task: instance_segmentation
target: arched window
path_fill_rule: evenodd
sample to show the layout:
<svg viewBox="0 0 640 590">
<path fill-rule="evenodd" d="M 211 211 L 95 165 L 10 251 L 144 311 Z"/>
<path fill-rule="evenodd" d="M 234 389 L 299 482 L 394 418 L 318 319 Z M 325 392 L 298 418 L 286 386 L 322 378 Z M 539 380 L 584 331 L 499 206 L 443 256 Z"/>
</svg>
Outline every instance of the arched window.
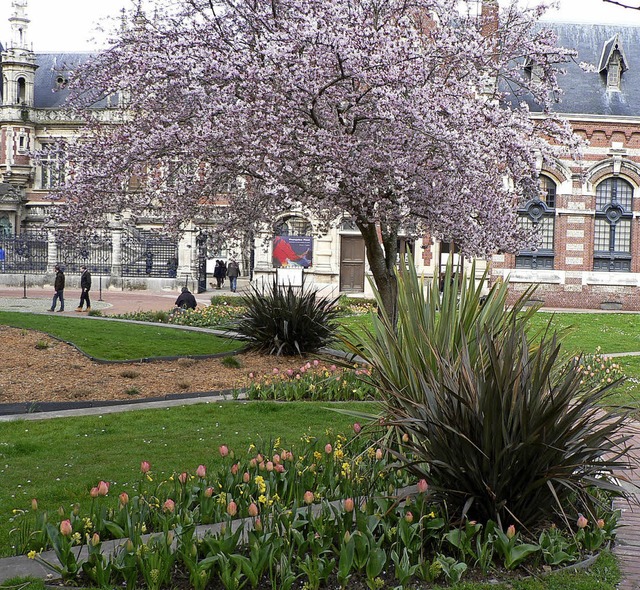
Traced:
<svg viewBox="0 0 640 590">
<path fill-rule="evenodd" d="M 633 187 L 629 182 L 617 177 L 604 179 L 596 188 L 596 207 L 594 237 L 594 270 L 606 272 L 631 272 L 631 242 L 632 208 Z"/>
<path fill-rule="evenodd" d="M 516 257 L 516 268 L 539 269 L 554 269 L 554 261 L 555 213 L 557 188 L 554 181 L 546 176 L 540 176 L 540 193 L 538 197 L 530 200 L 519 209 L 519 222 L 521 226 L 529 230 L 536 231 L 540 239 L 540 246 L 520 251 Z"/>
<path fill-rule="evenodd" d="M 313 257 L 313 247 L 312 226 L 310 222 L 301 216 L 288 216 L 274 223 L 274 234 L 272 254 L 272 260 L 274 268 L 289 267 L 300 267 L 307 268 L 312 265 Z"/>
<path fill-rule="evenodd" d="M 19 105 L 26 101 L 26 81 L 24 77 L 20 77 L 17 81 L 17 93 L 16 101 Z"/>
</svg>

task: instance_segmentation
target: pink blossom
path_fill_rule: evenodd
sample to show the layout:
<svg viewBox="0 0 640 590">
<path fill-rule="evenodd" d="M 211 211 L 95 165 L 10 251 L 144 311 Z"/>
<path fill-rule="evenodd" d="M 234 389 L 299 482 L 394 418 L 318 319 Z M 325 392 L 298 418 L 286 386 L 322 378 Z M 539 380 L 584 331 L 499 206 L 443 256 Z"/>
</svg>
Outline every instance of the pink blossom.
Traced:
<svg viewBox="0 0 640 590">
<path fill-rule="evenodd" d="M 36 498 L 33 498 L 31 502 L 31 504 L 32 510 L 37 511 L 38 509 L 38 503 Z"/>
<path fill-rule="evenodd" d="M 602 519 L 598 519 L 597 521 L 597 525 L 598 529 L 603 529 L 605 526 L 605 521 Z"/>
<path fill-rule="evenodd" d="M 271 461 L 267 461 L 266 464 L 266 469 L 268 472 L 272 472 L 274 469 L 274 463 Z"/>
<path fill-rule="evenodd" d="M 93 498 L 97 498 L 99 495 L 99 490 L 98 486 L 95 486 L 91 488 L 90 493 L 90 497 Z"/>
<path fill-rule="evenodd" d="M 100 537 L 98 533 L 96 531 L 91 538 L 91 545 L 94 547 L 98 546 L 100 543 Z"/>
<path fill-rule="evenodd" d="M 239 465 L 238 463 L 234 463 L 231 467 L 230 470 L 232 475 L 236 476 L 239 470 Z"/>
<path fill-rule="evenodd" d="M 100 481 L 97 487 L 98 487 L 98 495 L 102 496 L 106 496 L 108 493 L 110 485 L 109 483 L 104 481 Z"/>
<path fill-rule="evenodd" d="M 163 511 L 167 513 L 173 513 L 175 510 L 175 503 L 172 499 L 168 499 L 164 502 L 163 507 Z"/>
<path fill-rule="evenodd" d="M 60 532 L 63 536 L 69 536 L 72 534 L 73 530 L 71 523 L 69 519 L 68 519 L 61 521 L 59 528 Z"/>
<path fill-rule="evenodd" d="M 378 461 L 382 460 L 384 455 L 382 450 L 381 448 L 377 448 L 375 453 L 375 457 Z"/>
<path fill-rule="evenodd" d="M 515 526 L 512 523 L 507 529 L 506 534 L 507 538 L 511 539 L 515 536 L 516 532 Z"/>
<path fill-rule="evenodd" d="M 145 474 L 149 472 L 151 468 L 150 463 L 147 461 L 142 461 L 141 464 L 140 469 L 143 474 Z"/>
<path fill-rule="evenodd" d="M 581 529 L 585 528 L 588 524 L 588 520 L 581 514 L 578 515 L 577 524 L 578 528 L 582 528 Z"/>
<path fill-rule="evenodd" d="M 237 509 L 237 505 L 233 500 L 228 503 L 227 508 L 227 513 L 231 516 L 235 516 L 237 513 L 238 507 Z"/>
<path fill-rule="evenodd" d="M 225 457 L 229 455 L 229 448 L 226 446 L 228 445 L 221 445 L 219 448 L 219 452 L 222 457 Z"/>
<path fill-rule="evenodd" d="M 360 433 L 362 429 L 361 425 L 357 422 L 353 424 L 353 428 L 354 432 L 356 435 Z"/>
<path fill-rule="evenodd" d="M 307 490 L 304 494 L 303 499 L 306 504 L 312 504 L 314 500 L 314 496 L 313 492 Z"/>
<path fill-rule="evenodd" d="M 178 480 L 182 485 L 183 483 L 184 485 L 188 478 L 188 474 L 186 472 L 182 472 L 178 477 Z"/>
<path fill-rule="evenodd" d="M 250 372 L 248 376 L 249 378 L 253 379 L 254 377 L 254 373 L 252 372 Z"/>
<path fill-rule="evenodd" d="M 413 512 L 407 511 L 404 518 L 407 523 L 412 523 L 414 518 L 412 513 Z"/>
<path fill-rule="evenodd" d="M 254 469 L 257 465 L 257 462 L 255 458 L 251 458 L 253 459 L 250 459 L 249 464 L 250 468 Z"/>
<path fill-rule="evenodd" d="M 319 362 L 316 358 L 313 362 L 313 366 L 316 367 L 318 367 L 320 363 Z"/>
<path fill-rule="evenodd" d="M 249 505 L 248 510 L 248 515 L 251 517 L 255 517 L 259 514 L 259 510 L 257 505 L 253 502 Z"/>
<path fill-rule="evenodd" d="M 205 478 L 206 474 L 206 469 L 205 465 L 201 464 L 200 464 L 196 470 L 196 476 L 200 478 Z"/>
<path fill-rule="evenodd" d="M 275 375 L 279 373 L 279 369 L 277 368 L 273 368 L 272 373 Z"/>
<path fill-rule="evenodd" d="M 417 484 L 417 489 L 419 493 L 426 493 L 428 489 L 428 484 L 426 480 L 427 479 L 420 479 Z"/>
<path fill-rule="evenodd" d="M 334 364 L 333 363 L 330 367 L 331 372 L 335 372 L 337 369 L 336 365 Z"/>
<path fill-rule="evenodd" d="M 281 458 L 279 454 L 274 454 L 273 457 L 273 461 L 275 464 L 279 464 L 281 462 Z"/>
<path fill-rule="evenodd" d="M 126 492 L 122 492 L 119 496 L 119 502 L 121 506 L 123 506 L 127 505 L 129 501 L 129 497 L 127 493 Z"/>
<path fill-rule="evenodd" d="M 346 498 L 343 503 L 343 505 L 345 512 L 349 513 L 353 511 L 354 509 L 354 502 L 352 498 Z"/>
<path fill-rule="evenodd" d="M 207 498 L 211 498 L 213 495 L 214 491 L 212 487 L 207 487 L 204 492 L 204 496 Z"/>
<path fill-rule="evenodd" d="M 251 477 L 248 471 L 243 474 L 243 482 L 245 483 L 249 483 Z"/>
<path fill-rule="evenodd" d="M 263 529 L 262 523 L 260 517 L 256 518 L 254 523 L 254 527 L 257 532 L 261 532 Z"/>
<path fill-rule="evenodd" d="M 330 454 L 333 452 L 332 445 L 329 443 L 328 442 L 325 446 L 325 453 L 329 455 Z"/>
<path fill-rule="evenodd" d="M 285 472 L 285 468 L 283 464 L 277 464 L 275 467 L 275 471 L 278 473 L 283 473 Z"/>
<path fill-rule="evenodd" d="M 289 377 L 293 376 L 294 372 L 292 369 L 288 369 L 286 372 L 286 373 Z"/>
</svg>

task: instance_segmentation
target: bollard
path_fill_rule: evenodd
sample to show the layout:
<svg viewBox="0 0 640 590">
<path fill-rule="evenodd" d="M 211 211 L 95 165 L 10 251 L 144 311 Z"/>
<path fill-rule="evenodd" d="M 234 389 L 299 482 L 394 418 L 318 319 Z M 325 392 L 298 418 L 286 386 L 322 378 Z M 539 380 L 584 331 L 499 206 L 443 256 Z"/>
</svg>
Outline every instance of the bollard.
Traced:
<svg viewBox="0 0 640 590">
<path fill-rule="evenodd" d="M 100 276 L 99 279 L 99 301 L 103 301 L 102 296 L 102 276 Z"/>
<path fill-rule="evenodd" d="M 23 277 L 23 299 L 27 299 L 26 286 L 26 274 L 24 274 Z"/>
</svg>

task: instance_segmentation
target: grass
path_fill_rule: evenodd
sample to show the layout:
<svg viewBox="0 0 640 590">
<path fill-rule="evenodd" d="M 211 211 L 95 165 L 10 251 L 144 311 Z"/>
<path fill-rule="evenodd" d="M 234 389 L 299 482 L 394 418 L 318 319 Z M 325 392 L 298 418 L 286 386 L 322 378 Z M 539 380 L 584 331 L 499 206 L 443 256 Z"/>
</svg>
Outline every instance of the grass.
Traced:
<svg viewBox="0 0 640 590">
<path fill-rule="evenodd" d="M 171 328 L 158 324 L 142 325 L 115 321 L 91 320 L 15 312 L 0 312 L 0 324 L 45 332 L 62 340 L 73 343 L 86 354 L 95 358 L 107 360 L 131 360 L 154 357 L 218 354 L 231 352 L 239 349 L 243 346 L 241 342 L 219 337 L 209 334 Z"/>
<path fill-rule="evenodd" d="M 40 508 L 56 511 L 61 505 L 67 512 L 75 502 L 88 504 L 88 491 L 102 479 L 112 482 L 110 496 L 116 496 L 123 491 L 131 492 L 140 475 L 139 467 L 142 460 L 149 461 L 157 478 L 186 470 L 193 472 L 200 463 L 214 469 L 220 460 L 218 448 L 223 443 L 243 455 L 251 443 L 274 440 L 280 436 L 284 445 L 295 445 L 303 434 L 322 435 L 329 426 L 336 433 L 349 431 L 354 419 L 330 410 L 327 403 L 228 402 L 169 408 L 49 420 L 0 423 L 0 476 L 4 482 L 0 489 L 0 555 L 10 555 L 8 533 L 11 528 L 10 518 L 14 509 L 29 509 L 32 498 L 37 498 Z M 375 412 L 374 404 L 362 404 L 361 410 Z"/>
</svg>

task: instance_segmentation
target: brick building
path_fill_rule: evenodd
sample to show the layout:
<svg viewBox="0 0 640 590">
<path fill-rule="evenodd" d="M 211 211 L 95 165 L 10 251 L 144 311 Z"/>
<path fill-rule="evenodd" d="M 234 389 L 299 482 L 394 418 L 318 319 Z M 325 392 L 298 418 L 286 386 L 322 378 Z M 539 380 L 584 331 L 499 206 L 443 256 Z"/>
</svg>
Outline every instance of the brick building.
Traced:
<svg viewBox="0 0 640 590">
<path fill-rule="evenodd" d="M 522 224 L 536 226 L 542 230 L 542 242 L 537 249 L 494 256 L 491 266 L 492 278 L 510 280 L 514 296 L 532 283 L 538 284 L 536 296 L 548 307 L 640 309 L 640 28 L 603 25 L 551 24 L 559 38 L 559 45 L 578 51 L 575 63 L 568 64 L 566 75 L 559 77 L 564 94 L 555 108 L 570 121 L 575 132 L 588 141 L 582 164 L 563 159 L 552 166 L 541 166 L 541 197 L 522 205 L 520 212 Z M 535 64 L 528 64 L 528 75 L 536 76 Z M 579 67 L 580 62 L 587 62 L 592 68 Z"/>
</svg>

